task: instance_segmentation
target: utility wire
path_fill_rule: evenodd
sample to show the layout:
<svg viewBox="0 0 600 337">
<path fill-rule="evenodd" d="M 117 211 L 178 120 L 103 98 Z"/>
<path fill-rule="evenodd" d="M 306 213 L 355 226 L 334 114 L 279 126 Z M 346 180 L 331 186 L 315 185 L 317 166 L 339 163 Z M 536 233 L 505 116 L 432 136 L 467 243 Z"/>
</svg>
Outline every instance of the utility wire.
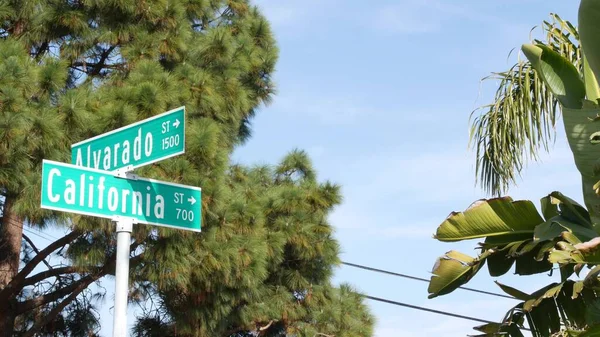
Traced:
<svg viewBox="0 0 600 337">
<path fill-rule="evenodd" d="M 45 234 L 43 235 L 27 228 L 23 228 L 24 231 L 28 233 L 36 236 L 46 240 L 50 242 L 54 242 L 55 241 L 51 239 L 47 236 L 50 236 L 47 234 Z"/>
<path fill-rule="evenodd" d="M 452 317 L 467 320 L 474 321 L 482 323 L 499 323 L 474 317 L 461 315 L 453 313 L 432 309 L 418 306 L 404 303 L 390 300 L 371 296 L 367 295 L 362 295 L 363 297 L 371 300 L 395 305 L 428 312 Z M 530 331 L 530 329 L 519 327 L 519 329 L 523 330 Z"/>
<path fill-rule="evenodd" d="M 409 279 L 421 281 L 429 283 L 430 280 L 413 276 L 393 272 L 374 268 L 366 266 L 356 264 L 342 261 L 341 263 L 348 266 L 361 269 L 392 275 Z M 474 292 L 493 296 L 517 300 L 519 300 L 515 298 L 510 296 L 497 293 L 480 290 L 472 288 L 464 287 L 463 286 L 457 288 L 461 289 Z"/>
<path fill-rule="evenodd" d="M 39 230 L 36 232 L 29 228 L 22 225 L 21 226 L 14 224 L 9 224 L 19 228 L 28 233 L 36 236 L 51 242 L 53 242 L 60 239 L 50 234 L 43 232 Z"/>
<path fill-rule="evenodd" d="M 371 296 L 367 295 L 363 295 L 365 298 L 376 301 L 395 305 L 409 308 L 433 313 L 462 319 L 474 321 L 482 323 L 498 323 L 492 321 L 471 317 L 443 311 L 432 309 L 427 308 L 395 301 L 385 299 Z"/>
<path fill-rule="evenodd" d="M 356 264 L 342 261 L 341 263 L 348 266 L 352 267 L 381 273 L 405 278 L 429 283 L 430 280 L 423 278 L 393 272 Z M 517 300 L 516 298 L 509 296 L 501 294 L 461 286 L 462 287 L 457 287 L 460 289 L 493 296 Z M 43 234 L 34 232 L 34 231 L 27 228 L 20 227 L 25 231 L 31 234 L 51 242 L 53 241 L 52 239 L 58 240 L 58 239 L 46 233 Z"/>
<path fill-rule="evenodd" d="M 413 309 L 461 319 L 473 321 L 481 323 L 498 323 L 491 321 L 482 319 L 433 309 L 418 306 L 376 297 L 368 295 L 362 295 L 363 297 L 371 300 Z M 378 269 L 346 262 L 342 262 L 342 264 L 349 266 L 366 270 L 373 271 L 414 280 L 429 282 L 429 280 L 422 278 L 412 276 L 388 271 Z M 503 297 L 511 299 L 516 299 L 509 296 L 475 289 L 464 287 L 458 287 L 461 289 L 480 293 L 494 296 Z M 46 240 L 51 241 L 52 240 L 27 228 L 21 227 L 25 231 Z M 520 329 L 530 331 L 526 328 L 520 328 Z"/>
</svg>

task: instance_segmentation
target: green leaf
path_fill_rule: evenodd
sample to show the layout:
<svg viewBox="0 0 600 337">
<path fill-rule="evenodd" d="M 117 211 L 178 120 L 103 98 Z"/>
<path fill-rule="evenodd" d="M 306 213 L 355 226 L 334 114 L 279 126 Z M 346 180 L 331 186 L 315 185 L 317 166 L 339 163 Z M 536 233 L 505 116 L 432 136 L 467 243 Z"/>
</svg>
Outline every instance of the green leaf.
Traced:
<svg viewBox="0 0 600 337">
<path fill-rule="evenodd" d="M 541 245 L 539 250 L 535 258 L 537 262 L 538 261 L 541 261 L 546 258 L 546 253 L 548 253 L 555 245 L 555 244 L 552 240 Z"/>
<path fill-rule="evenodd" d="M 569 243 L 573 245 L 577 244 L 582 242 L 579 238 L 572 233 L 570 232 L 563 232 L 562 234 L 562 238 Z"/>
<path fill-rule="evenodd" d="M 557 296 L 561 290 L 564 283 L 554 283 L 535 292 L 531 295 L 532 299 L 527 300 L 523 306 L 523 310 L 530 311 L 534 308 L 538 306 L 544 299 L 553 298 Z"/>
<path fill-rule="evenodd" d="M 590 215 L 588 211 L 582 206 L 578 203 L 572 199 L 564 195 L 561 192 L 555 191 L 548 195 L 554 200 L 553 202 L 558 204 L 560 211 L 561 215 L 566 218 L 581 225 L 586 227 L 593 228 L 591 224 Z"/>
<path fill-rule="evenodd" d="M 508 333 L 508 337 L 524 337 L 524 335 L 516 324 L 509 324 L 511 325 L 506 325 L 502 327 L 501 332 L 505 332 Z"/>
<path fill-rule="evenodd" d="M 582 47 L 585 51 L 585 55 L 589 63 L 591 70 L 594 74 L 596 79 L 600 78 L 600 42 L 597 37 L 600 36 L 600 3 L 596 0 L 581 0 L 578 13 L 578 28 Z"/>
<path fill-rule="evenodd" d="M 589 303 L 586 303 L 586 317 L 585 317 L 587 324 L 591 326 L 596 325 L 600 325 L 600 299 L 596 298 L 594 300 Z"/>
<path fill-rule="evenodd" d="M 522 233 L 509 234 L 494 236 L 490 236 L 486 238 L 484 242 L 480 244 L 482 248 L 486 249 L 503 246 L 516 242 L 521 242 L 529 240 L 533 238 L 532 232 L 524 232 Z"/>
<path fill-rule="evenodd" d="M 579 282 L 575 282 L 573 286 L 573 291 L 572 298 L 574 299 L 578 298 L 584 287 L 584 285 L 583 281 L 577 281 Z"/>
<path fill-rule="evenodd" d="M 578 239 L 582 241 L 587 241 L 598 236 L 596 232 L 591 229 L 570 221 L 560 216 L 556 216 L 548 221 L 537 226 L 534 231 L 534 240 L 539 241 L 553 240 L 556 238 L 561 237 L 564 232 L 567 232 L 574 235 Z"/>
<path fill-rule="evenodd" d="M 600 97 L 600 88 L 596 77 L 590 66 L 586 56 L 584 54 L 583 59 L 584 63 L 583 64 L 583 73 L 587 99 L 591 101 L 597 102 Z"/>
<path fill-rule="evenodd" d="M 563 121 L 568 142 L 577 168 L 581 175 L 582 179 L 583 196 L 587 211 L 596 232 L 600 232 L 600 198 L 596 193 L 594 186 L 598 180 L 597 172 L 598 168 L 598 153 L 600 145 L 590 143 L 590 137 L 595 133 L 600 131 L 600 123 L 591 121 L 600 114 L 600 109 L 573 109 L 563 108 Z M 572 215 L 578 217 L 583 214 L 579 211 Z"/>
<path fill-rule="evenodd" d="M 549 195 L 540 199 L 542 200 L 540 201 L 541 205 L 542 213 L 546 221 L 547 220 L 548 220 L 558 215 L 559 215 L 558 207 L 558 203 Z"/>
<path fill-rule="evenodd" d="M 537 245 L 534 249 L 524 254 L 519 256 L 516 260 L 515 267 L 515 273 L 519 275 L 531 275 L 546 272 L 552 270 L 552 264 L 547 259 L 543 259 L 539 261 L 535 258 L 542 253 L 541 248 L 543 248 L 543 245 Z"/>
<path fill-rule="evenodd" d="M 524 200 L 514 201 L 509 197 L 503 197 L 494 199 L 477 201 L 464 212 L 453 212 L 438 228 L 435 236 L 438 240 L 447 242 L 511 234 L 518 234 L 533 233 L 534 228 L 539 224 L 545 222 L 542 218 L 531 201 Z"/>
<path fill-rule="evenodd" d="M 507 273 L 511 268 L 515 261 L 515 258 L 507 256 L 505 252 L 500 251 L 490 255 L 487 259 L 487 265 L 490 276 L 494 277 L 498 277 L 503 275 Z"/>
<path fill-rule="evenodd" d="M 489 323 L 487 324 L 475 327 L 473 329 L 485 333 L 482 335 L 469 335 L 469 337 L 524 337 L 520 330 L 518 326 L 514 323 L 507 324 L 505 323 Z"/>
<path fill-rule="evenodd" d="M 496 284 L 506 293 L 511 296 L 515 297 L 515 298 L 520 300 L 525 301 L 532 299 L 532 296 L 512 287 L 499 283 L 501 282 L 495 281 Z"/>
<path fill-rule="evenodd" d="M 560 250 L 556 249 L 551 251 L 548 257 L 548 261 L 551 263 L 565 264 L 572 263 L 585 263 L 583 256 L 579 253 L 568 250 Z"/>
<path fill-rule="evenodd" d="M 579 335 L 576 336 L 578 337 L 600 337 L 600 325 L 596 325 L 586 330 L 586 331 Z"/>
<path fill-rule="evenodd" d="M 476 259 L 456 251 L 450 251 L 438 259 L 433 269 L 428 289 L 429 294 L 428 298 L 432 298 L 450 293 L 462 285 L 466 283 L 479 271 L 490 252 L 484 253 Z"/>
<path fill-rule="evenodd" d="M 598 278 L 600 273 L 600 265 L 597 265 L 587 274 L 583 281 L 584 286 L 591 287 L 596 287 L 599 285 L 600 281 Z"/>
<path fill-rule="evenodd" d="M 486 334 L 490 334 L 497 333 L 499 332 L 502 326 L 502 323 L 489 323 L 479 326 L 473 327 L 474 330 L 486 333 Z"/>
<path fill-rule="evenodd" d="M 564 107 L 575 109 L 581 108 L 585 97 L 585 87 L 578 71 L 570 61 L 550 48 L 542 44 L 533 45 L 531 44 L 526 44 L 521 47 L 523 52 L 534 68 L 542 78 L 555 97 L 559 100 Z"/>
</svg>

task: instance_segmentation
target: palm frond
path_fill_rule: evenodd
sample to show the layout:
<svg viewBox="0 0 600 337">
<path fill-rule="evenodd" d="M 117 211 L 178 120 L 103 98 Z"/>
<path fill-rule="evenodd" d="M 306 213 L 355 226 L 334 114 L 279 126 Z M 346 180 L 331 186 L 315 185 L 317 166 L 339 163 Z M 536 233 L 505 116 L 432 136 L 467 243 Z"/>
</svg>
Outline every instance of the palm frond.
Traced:
<svg viewBox="0 0 600 337">
<path fill-rule="evenodd" d="M 471 113 L 470 145 L 476 152 L 476 173 L 478 181 L 486 192 L 493 195 L 499 195 L 505 193 L 510 185 L 516 182 L 516 178 L 529 160 L 538 161 L 540 148 L 548 152 L 555 136 L 555 125 L 559 111 L 559 103 L 527 60 L 518 60 L 508 71 L 492 73 L 481 81 L 499 81 L 493 103 L 479 107 Z M 543 22 L 542 28 L 546 34 L 544 41 L 535 39 L 532 42 L 546 45 L 567 58 L 581 71 L 583 65 L 579 45 L 579 36 L 575 27 L 568 21 L 564 20 L 555 14 L 551 14 L 551 20 Z"/>
</svg>

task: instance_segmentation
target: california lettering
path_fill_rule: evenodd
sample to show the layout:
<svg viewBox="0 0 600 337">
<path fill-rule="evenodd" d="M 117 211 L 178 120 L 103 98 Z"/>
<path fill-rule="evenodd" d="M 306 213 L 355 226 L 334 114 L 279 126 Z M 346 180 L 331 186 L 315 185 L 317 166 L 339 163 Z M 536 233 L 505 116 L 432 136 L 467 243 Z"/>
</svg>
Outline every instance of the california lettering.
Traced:
<svg viewBox="0 0 600 337">
<path fill-rule="evenodd" d="M 47 197 L 50 202 L 57 203 L 61 202 L 61 198 L 66 205 L 77 205 L 81 207 L 96 208 L 103 211 L 104 207 L 113 212 L 129 213 L 133 216 L 140 215 L 147 217 L 153 216 L 157 219 L 164 219 L 165 199 L 161 194 L 152 195 L 150 186 L 147 186 L 145 193 L 140 191 L 133 191 L 130 189 L 120 189 L 113 186 L 109 187 L 105 186 L 106 177 L 99 177 L 95 183 L 93 175 L 80 174 L 78 182 L 72 179 L 65 179 L 63 186 L 55 186 L 55 177 L 62 177 L 60 169 L 56 168 L 51 168 L 48 175 Z"/>
</svg>

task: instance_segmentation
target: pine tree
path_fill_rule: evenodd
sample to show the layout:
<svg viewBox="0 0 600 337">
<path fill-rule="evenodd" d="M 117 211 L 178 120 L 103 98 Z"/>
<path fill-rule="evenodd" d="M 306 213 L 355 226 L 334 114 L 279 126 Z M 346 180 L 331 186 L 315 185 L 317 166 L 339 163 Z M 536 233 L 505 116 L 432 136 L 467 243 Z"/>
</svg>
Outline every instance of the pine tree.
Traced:
<svg viewBox="0 0 600 337">
<path fill-rule="evenodd" d="M 135 331 L 141 336 L 152 335 L 153 331 L 193 336 L 296 335 L 333 334 L 337 336 L 370 336 L 373 320 L 359 295 L 348 287 L 334 288 L 330 283 L 333 266 L 337 263 L 338 248 L 326 219 L 329 211 L 341 201 L 337 185 L 318 182 L 306 154 L 295 150 L 276 167 L 245 167 L 229 163 L 231 152 L 250 137 L 250 122 L 259 106 L 269 102 L 274 91 L 272 77 L 278 52 L 267 21 L 247 0 L 0 0 L 0 168 L 0 193 L 3 198 L 2 223 L 0 227 L 0 303 L 8 303 L 0 307 L 0 336 L 20 335 L 91 336 L 99 329 L 94 299 L 103 294 L 94 294 L 88 286 L 114 272 L 115 244 L 114 226 L 107 220 L 40 210 L 39 203 L 42 158 L 70 162 L 68 145 L 185 104 L 187 113 L 186 154 L 143 168 L 136 172 L 141 176 L 202 187 L 203 233 L 198 234 L 144 225 L 135 226 L 131 246 L 131 298 L 142 303 L 153 298 L 160 304 L 141 318 Z M 42 229 L 55 225 L 66 230 L 66 235 L 40 251 L 23 232 L 24 225 Z M 49 256 L 60 256 L 64 264 L 55 267 L 46 261 Z M 34 268 L 45 265 L 47 269 L 34 275 Z"/>
</svg>

